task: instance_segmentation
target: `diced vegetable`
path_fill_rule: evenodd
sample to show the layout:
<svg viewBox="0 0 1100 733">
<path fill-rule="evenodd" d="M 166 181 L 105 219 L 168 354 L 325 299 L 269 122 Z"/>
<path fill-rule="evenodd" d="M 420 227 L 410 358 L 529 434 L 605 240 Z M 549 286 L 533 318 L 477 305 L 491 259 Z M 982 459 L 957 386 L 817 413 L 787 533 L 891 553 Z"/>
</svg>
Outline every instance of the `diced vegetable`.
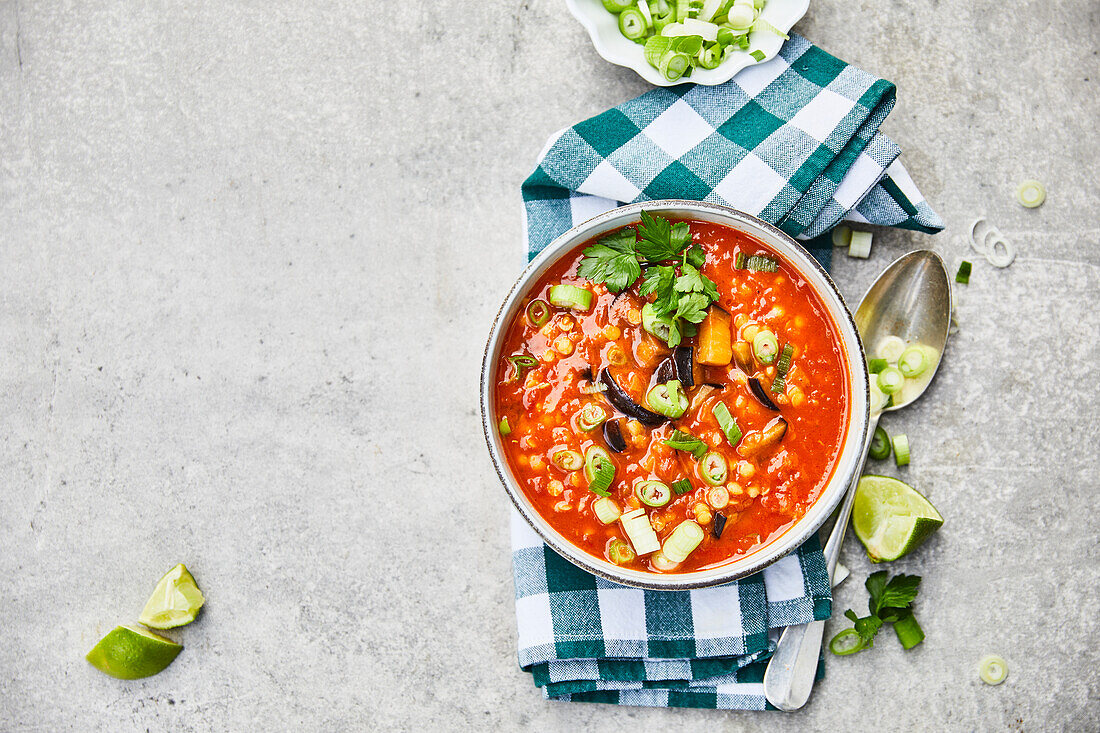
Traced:
<svg viewBox="0 0 1100 733">
<path fill-rule="evenodd" d="M 674 563 L 682 563 L 702 541 L 705 535 L 703 529 L 695 522 L 691 520 L 685 520 L 679 524 L 667 538 L 662 548 L 663 555 Z"/>
<path fill-rule="evenodd" d="M 902 354 L 898 362 L 898 369 L 906 378 L 914 378 L 919 376 L 925 372 L 929 365 L 929 360 L 928 355 L 925 350 L 919 346 L 909 346 Z"/>
<path fill-rule="evenodd" d="M 622 513 L 617 503 L 609 497 L 601 497 L 594 502 L 592 506 L 597 519 L 604 524 L 610 524 L 616 521 Z"/>
<path fill-rule="evenodd" d="M 611 450 L 617 453 L 624 451 L 626 447 L 626 442 L 622 434 L 620 420 L 613 420 L 604 423 L 603 430 L 603 436 L 606 443 Z"/>
<path fill-rule="evenodd" d="M 871 249 L 873 236 L 871 232 L 861 231 L 852 231 L 850 239 L 849 250 L 848 254 L 852 257 L 865 259 L 869 257 Z"/>
<path fill-rule="evenodd" d="M 910 464 L 910 451 L 909 442 L 906 434 L 898 434 L 893 437 L 892 442 L 895 457 L 896 465 L 900 467 Z"/>
<path fill-rule="evenodd" d="M 874 358 L 868 360 L 868 368 L 870 374 L 877 374 L 884 370 L 888 365 L 887 360 L 882 358 Z"/>
<path fill-rule="evenodd" d="M 506 436 L 510 435 L 512 431 L 507 417 L 502 417 L 499 423 L 499 431 L 502 436 Z"/>
<path fill-rule="evenodd" d="M 778 271 L 778 260 L 768 255 L 762 254 L 756 254 L 749 256 L 744 253 L 739 253 L 735 259 L 735 269 L 743 269 L 748 271 L 773 273 Z"/>
<path fill-rule="evenodd" d="M 635 552 L 639 555 L 645 555 L 661 549 L 660 543 L 651 525 L 648 517 L 643 509 L 639 508 L 620 516 L 619 521 Z"/>
<path fill-rule="evenodd" d="M 739 452 L 746 457 L 750 457 L 779 444 L 787 432 L 788 424 L 784 418 L 778 416 L 762 430 L 749 433 L 742 442 Z"/>
<path fill-rule="evenodd" d="M 540 299 L 534 299 L 528 305 L 526 311 L 526 315 L 529 321 L 534 327 L 538 328 L 542 326 L 549 320 L 550 314 L 550 309 L 548 304 L 544 301 Z"/>
<path fill-rule="evenodd" d="M 671 358 L 675 377 L 684 387 L 691 387 L 695 386 L 694 364 L 694 348 L 690 346 L 677 346 Z"/>
<path fill-rule="evenodd" d="M 889 457 L 891 453 L 891 446 L 889 437 L 886 431 L 881 426 L 876 428 L 870 445 L 868 454 L 870 458 L 877 460 L 882 460 Z"/>
<path fill-rule="evenodd" d="M 922 642 L 925 638 L 925 634 L 916 619 L 911 612 L 904 613 L 894 622 L 893 627 L 899 641 L 905 650 L 911 649 Z"/>
<path fill-rule="evenodd" d="M 583 463 L 585 476 L 587 480 L 591 482 L 595 479 L 598 470 L 605 465 L 609 465 L 614 469 L 615 465 L 607 451 L 597 446 L 593 446 L 588 448 L 585 454 Z"/>
<path fill-rule="evenodd" d="M 711 532 L 715 539 L 720 539 L 728 520 L 724 514 L 720 512 L 715 512 L 714 519 L 711 528 Z"/>
<path fill-rule="evenodd" d="M 725 458 L 720 454 L 716 452 L 707 452 L 699 462 L 699 471 L 705 482 L 713 486 L 716 486 L 724 483 L 728 476 L 728 464 Z"/>
<path fill-rule="evenodd" d="M 610 463 L 601 463 L 593 473 L 592 477 L 588 485 L 588 489 L 599 496 L 604 497 L 610 496 L 609 488 L 614 479 L 615 469 Z"/>
<path fill-rule="evenodd" d="M 666 315 L 658 315 L 654 306 L 652 303 L 646 303 L 641 310 L 642 321 L 642 325 L 645 330 L 663 341 L 668 341 L 673 322 L 672 316 Z"/>
<path fill-rule="evenodd" d="M 667 439 L 663 440 L 662 442 L 675 449 L 692 453 L 697 460 L 703 457 L 707 451 L 707 446 L 703 441 L 687 432 L 678 429 L 673 431 L 672 435 Z"/>
<path fill-rule="evenodd" d="M 554 452 L 551 456 L 551 462 L 557 467 L 566 471 L 572 471 L 579 470 L 584 464 L 584 460 L 582 456 L 578 451 L 570 450 L 561 450 Z"/>
<path fill-rule="evenodd" d="M 708 310 L 706 316 L 700 325 L 698 337 L 698 350 L 697 361 L 702 364 L 714 366 L 724 366 L 729 364 L 733 355 L 731 343 L 731 315 L 717 306 L 711 306 Z"/>
<path fill-rule="evenodd" d="M 692 490 L 692 485 L 687 478 L 676 480 L 671 486 L 673 492 L 678 496 L 682 495 Z"/>
<path fill-rule="evenodd" d="M 674 570 L 679 566 L 678 562 L 670 561 L 660 550 L 651 557 L 650 562 L 653 568 L 662 572 L 669 572 Z"/>
<path fill-rule="evenodd" d="M 752 375 L 756 371 L 753 359 L 751 345 L 746 341 L 736 341 L 732 346 L 733 360 L 739 369 L 747 375 Z"/>
<path fill-rule="evenodd" d="M 555 306 L 586 312 L 592 307 L 593 293 L 588 289 L 569 284 L 559 284 L 551 287 L 548 294 L 549 302 Z"/>
<path fill-rule="evenodd" d="M 605 395 L 614 407 L 627 416 L 634 418 L 645 425 L 654 426 L 667 421 L 666 417 L 645 408 L 633 401 L 611 376 L 609 371 L 605 368 L 600 372 L 600 380 L 607 388 Z"/>
<path fill-rule="evenodd" d="M 956 283 L 968 284 L 970 275 L 972 270 L 972 263 L 964 260 L 960 262 L 960 264 L 955 279 Z"/>
<path fill-rule="evenodd" d="M 778 351 L 778 341 L 774 333 L 766 329 L 762 329 L 757 332 L 753 339 L 753 353 L 757 360 L 766 365 L 771 364 L 775 361 Z"/>
<path fill-rule="evenodd" d="M 619 18 L 619 28 L 621 33 L 627 38 L 631 40 L 637 40 L 644 37 L 648 29 L 648 24 L 644 15 L 638 8 L 627 8 L 620 13 Z"/>
<path fill-rule="evenodd" d="M 635 483 L 634 488 L 635 495 L 646 505 L 652 507 L 660 507 L 668 504 L 671 499 L 671 491 L 668 485 L 656 480 L 644 480 Z"/>
<path fill-rule="evenodd" d="M 634 4 L 633 0 L 602 0 L 604 7 L 610 12 L 615 13 L 619 13 L 629 8 Z"/>
<path fill-rule="evenodd" d="M 608 545 L 608 555 L 611 562 L 618 565 L 626 565 L 632 563 L 636 558 L 635 552 L 633 551 L 628 543 L 620 539 L 615 539 Z"/>
<path fill-rule="evenodd" d="M 1017 189 L 1017 198 L 1020 204 L 1028 208 L 1034 208 L 1039 206 L 1045 201 L 1046 193 L 1045 189 L 1039 181 L 1033 179 L 1029 179 L 1022 182 Z"/>
<path fill-rule="evenodd" d="M 879 388 L 884 394 L 891 395 L 900 391 L 904 383 L 905 378 L 902 372 L 897 368 L 888 366 L 877 374 L 876 380 Z"/>
<path fill-rule="evenodd" d="M 757 378 L 751 376 L 748 380 L 750 391 L 758 401 L 770 410 L 778 412 L 779 408 L 770 398 Z"/>
<path fill-rule="evenodd" d="M 870 412 L 873 414 L 878 413 L 888 407 L 891 398 L 880 390 L 877 383 L 877 379 L 871 379 L 869 387 L 870 397 Z"/>
<path fill-rule="evenodd" d="M 742 436 L 742 432 L 736 421 L 732 416 L 728 408 L 724 403 L 719 401 L 712 407 L 712 413 L 716 419 L 727 440 L 732 447 L 736 447 Z"/>
<path fill-rule="evenodd" d="M 711 507 L 717 510 L 725 508 L 729 502 L 729 491 L 723 486 L 716 486 L 709 490 L 707 496 L 707 500 Z"/>
<path fill-rule="evenodd" d="M 864 641 L 862 636 L 853 628 L 849 628 L 843 630 L 834 636 L 829 645 L 830 651 L 836 655 L 848 655 L 862 650 L 864 646 Z"/>
<path fill-rule="evenodd" d="M 650 389 L 646 396 L 646 402 L 649 408 L 655 412 L 673 419 L 681 417 L 689 406 L 689 401 L 687 396 L 678 380 L 672 380 L 666 383 L 656 385 Z"/>
<path fill-rule="evenodd" d="M 985 683 L 991 685 L 999 685 L 1007 678 L 1008 672 L 1008 667 L 1006 662 L 1002 657 L 995 655 L 987 655 L 980 660 L 979 667 L 979 677 Z"/>
<path fill-rule="evenodd" d="M 587 431 L 594 429 L 606 421 L 608 416 L 604 408 L 599 405 L 592 403 L 584 405 L 579 413 L 577 419 L 578 425 L 582 430 Z"/>
<path fill-rule="evenodd" d="M 839 225 L 833 229 L 831 236 L 832 243 L 834 247 L 849 247 L 850 245 L 852 232 L 851 228 L 845 225 Z"/>
<path fill-rule="evenodd" d="M 884 359 L 889 363 L 897 363 L 906 347 L 905 342 L 899 337 L 891 335 L 885 337 L 878 343 L 875 353 L 877 357 Z"/>
</svg>

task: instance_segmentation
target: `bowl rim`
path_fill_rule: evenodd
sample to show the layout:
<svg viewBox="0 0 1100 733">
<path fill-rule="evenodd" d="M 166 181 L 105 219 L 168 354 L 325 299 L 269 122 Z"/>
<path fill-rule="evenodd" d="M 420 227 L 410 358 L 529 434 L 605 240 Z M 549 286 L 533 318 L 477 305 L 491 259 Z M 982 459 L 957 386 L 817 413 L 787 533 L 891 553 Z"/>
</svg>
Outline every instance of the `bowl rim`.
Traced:
<svg viewBox="0 0 1100 733">
<path fill-rule="evenodd" d="M 776 56 L 785 42 L 783 38 L 769 31 L 754 31 L 751 35 L 756 43 L 756 48 L 765 52 L 764 58 L 757 62 L 748 52 L 739 52 L 737 56 L 713 69 L 695 69 L 689 79 L 681 79 L 671 82 L 663 78 L 658 70 L 646 61 L 643 54 L 633 52 L 633 48 L 642 48 L 637 44 L 619 35 L 630 45 L 618 44 L 619 48 L 612 47 L 604 38 L 600 28 L 603 14 L 611 15 L 602 5 L 601 0 L 565 0 L 566 6 L 575 19 L 586 29 L 596 51 L 604 59 L 613 64 L 631 69 L 648 82 L 657 86 L 668 87 L 689 83 L 712 86 L 727 82 L 746 68 L 766 63 Z M 790 14 L 778 18 L 771 14 L 765 19 L 786 34 L 804 17 L 808 10 L 810 0 L 788 0 L 792 6 Z M 763 13 L 768 12 L 766 4 Z"/>
<path fill-rule="evenodd" d="M 493 466 L 514 507 L 541 540 L 569 562 L 597 576 L 617 584 L 653 590 L 685 590 L 724 584 L 756 573 L 798 548 L 827 521 L 862 468 L 862 458 L 870 438 L 869 381 L 864 352 L 852 313 L 825 268 L 797 242 L 776 227 L 749 214 L 720 204 L 678 199 L 665 199 L 624 205 L 588 219 L 560 235 L 527 264 L 509 290 L 495 316 L 483 354 L 481 377 L 482 426 Z M 638 220 L 642 210 L 723 224 L 748 233 L 778 251 L 805 277 L 833 320 L 846 355 L 850 390 L 850 420 L 830 479 L 805 514 L 774 541 L 737 560 L 704 570 L 670 574 L 653 573 L 622 568 L 588 553 L 565 538 L 534 509 L 506 464 L 493 403 L 493 379 L 503 336 L 531 284 L 562 255 L 587 240 Z"/>
</svg>

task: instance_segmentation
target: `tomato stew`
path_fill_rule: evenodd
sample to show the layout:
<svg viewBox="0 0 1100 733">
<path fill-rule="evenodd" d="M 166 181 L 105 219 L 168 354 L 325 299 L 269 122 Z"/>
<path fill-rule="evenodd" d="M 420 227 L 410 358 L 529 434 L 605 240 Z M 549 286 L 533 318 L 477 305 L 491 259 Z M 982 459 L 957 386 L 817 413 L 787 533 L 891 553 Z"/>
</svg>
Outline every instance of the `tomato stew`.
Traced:
<svg viewBox="0 0 1100 733">
<path fill-rule="evenodd" d="M 496 376 L 495 404 L 506 457 L 515 478 L 538 513 L 566 539 L 591 554 L 632 569 L 653 572 L 688 572 L 711 568 L 745 556 L 776 539 L 807 511 L 829 481 L 847 431 L 850 398 L 845 354 L 835 326 L 819 297 L 788 261 L 751 236 L 718 224 L 689 220 L 690 244 L 701 246 L 698 271 L 717 286 L 717 299 L 696 316 L 679 320 L 682 341 L 669 337 L 668 320 L 653 317 L 654 296 L 639 279 L 617 294 L 579 266 L 593 239 L 561 258 L 532 288 L 518 317 L 507 326 Z M 659 262 L 679 277 L 688 272 L 687 257 Z"/>
</svg>

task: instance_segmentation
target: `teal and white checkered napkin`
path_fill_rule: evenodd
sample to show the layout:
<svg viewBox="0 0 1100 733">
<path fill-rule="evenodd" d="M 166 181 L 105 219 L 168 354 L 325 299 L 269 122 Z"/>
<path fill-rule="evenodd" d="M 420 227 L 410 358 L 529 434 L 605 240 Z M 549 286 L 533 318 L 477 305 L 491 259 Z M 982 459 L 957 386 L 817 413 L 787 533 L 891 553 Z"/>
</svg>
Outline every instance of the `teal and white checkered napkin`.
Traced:
<svg viewBox="0 0 1100 733">
<path fill-rule="evenodd" d="M 744 70 L 728 83 L 712 87 L 689 85 L 655 89 L 552 136 L 535 169 L 523 184 L 528 251 L 530 258 L 572 226 L 623 203 L 669 198 L 700 200 L 728 205 L 771 222 L 798 239 L 809 240 L 825 233 L 844 220 L 936 233 L 944 224 L 927 203 L 900 162 L 898 146 L 877 129 L 895 104 L 895 86 L 833 57 L 794 34 L 773 60 Z"/>
<path fill-rule="evenodd" d="M 761 217 L 803 240 L 814 240 L 844 219 L 934 233 L 944 227 L 898 160 L 899 148 L 877 129 L 894 105 L 894 86 L 831 56 L 794 35 L 775 59 L 743 71 L 728 83 L 714 87 L 686 85 L 656 89 L 552 136 L 522 190 L 526 213 L 526 249 L 530 258 L 571 227 L 623 203 L 669 198 L 694 199 L 726 204 Z M 557 555 L 513 511 L 512 536 L 520 663 L 549 698 L 632 705 L 734 709 L 768 709 L 761 685 L 764 669 L 781 627 L 829 617 L 832 593 L 817 536 L 761 573 L 726 586 L 681 592 L 644 591 L 607 582 L 579 569 Z M 829 245 L 806 241 L 809 250 L 828 265 Z"/>
</svg>

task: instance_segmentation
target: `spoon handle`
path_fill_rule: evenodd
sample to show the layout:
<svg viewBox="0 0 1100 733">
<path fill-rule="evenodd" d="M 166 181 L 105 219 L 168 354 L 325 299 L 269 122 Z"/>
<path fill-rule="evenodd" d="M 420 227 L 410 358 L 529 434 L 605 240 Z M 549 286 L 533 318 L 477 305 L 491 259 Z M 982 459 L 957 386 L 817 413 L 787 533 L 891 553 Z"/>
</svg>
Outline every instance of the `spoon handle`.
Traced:
<svg viewBox="0 0 1100 733">
<path fill-rule="evenodd" d="M 825 620 L 786 627 L 782 633 L 766 670 L 763 682 L 766 700 L 780 710 L 790 712 L 800 709 L 808 700 L 815 682 L 825 622 Z M 833 578 L 855 497 L 855 492 L 862 470 L 856 472 L 842 503 L 824 550 L 824 554 L 830 585 Z M 880 414 L 872 414 L 867 436 L 873 435 L 878 423 Z M 861 470 L 866 459 L 870 444 L 869 438 L 865 444 L 859 465 Z"/>
</svg>

